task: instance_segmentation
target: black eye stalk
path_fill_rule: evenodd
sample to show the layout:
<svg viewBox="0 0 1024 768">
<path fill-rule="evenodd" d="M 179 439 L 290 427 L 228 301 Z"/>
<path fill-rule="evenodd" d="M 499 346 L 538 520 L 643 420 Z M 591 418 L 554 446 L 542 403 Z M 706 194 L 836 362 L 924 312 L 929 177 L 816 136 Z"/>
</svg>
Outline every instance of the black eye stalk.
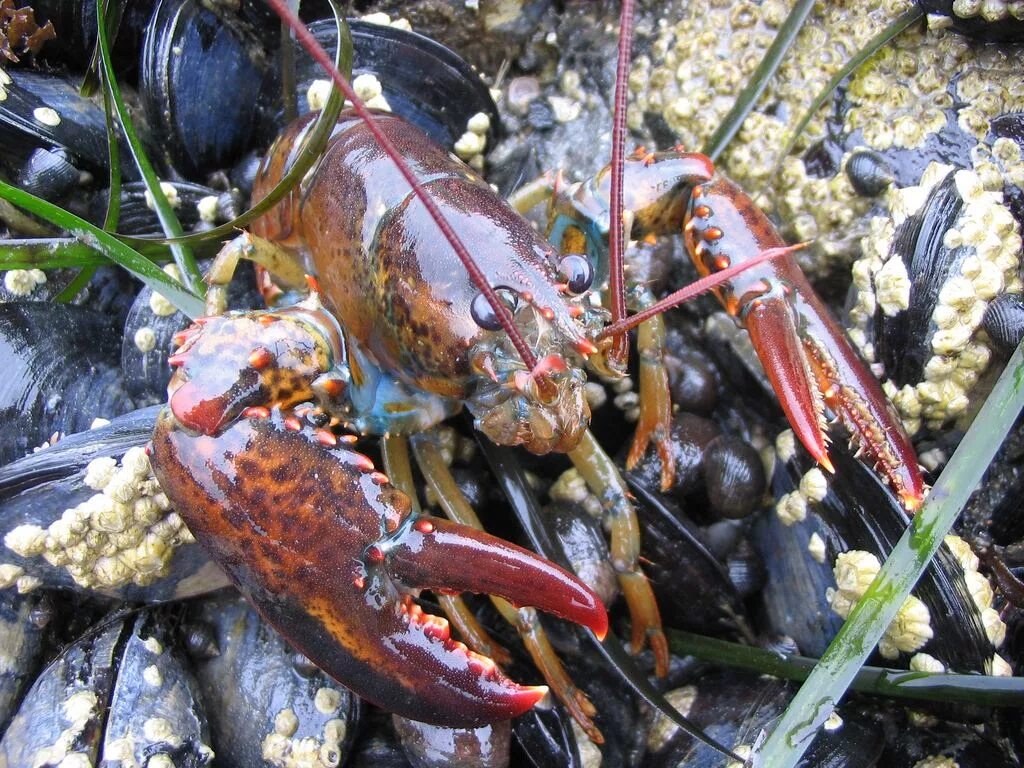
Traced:
<svg viewBox="0 0 1024 768">
<path fill-rule="evenodd" d="M 472 318 L 480 328 L 490 331 L 501 330 L 502 326 L 498 315 L 488 301 L 485 295 L 481 292 L 476 295 L 471 304 L 470 311 Z M 506 287 L 498 287 L 495 293 L 513 316 L 518 308 L 518 295 L 514 290 Z"/>
<path fill-rule="evenodd" d="M 567 254 L 560 261 L 558 267 L 558 278 L 566 284 L 568 292 L 573 295 L 580 295 L 589 290 L 592 284 L 594 273 L 592 264 L 585 256 L 578 254 Z"/>
</svg>

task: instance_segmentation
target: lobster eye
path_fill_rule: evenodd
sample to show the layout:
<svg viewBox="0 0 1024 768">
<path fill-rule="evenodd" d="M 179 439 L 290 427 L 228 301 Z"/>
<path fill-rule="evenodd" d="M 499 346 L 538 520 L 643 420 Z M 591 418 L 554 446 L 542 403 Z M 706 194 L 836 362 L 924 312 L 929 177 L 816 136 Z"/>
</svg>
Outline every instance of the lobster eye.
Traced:
<svg viewBox="0 0 1024 768">
<path fill-rule="evenodd" d="M 593 280 L 594 272 L 591 263 L 585 256 L 578 254 L 567 254 L 559 261 L 558 270 L 559 278 L 566 283 L 569 292 L 574 295 L 580 295 L 590 289 Z"/>
<path fill-rule="evenodd" d="M 485 294 L 481 292 L 476 295 L 471 304 L 470 310 L 472 318 L 480 328 L 490 331 L 500 330 L 502 326 L 498 315 L 488 300 Z M 515 294 L 508 289 L 500 288 L 495 290 L 499 299 L 511 314 L 515 313 L 517 304 Z"/>
</svg>

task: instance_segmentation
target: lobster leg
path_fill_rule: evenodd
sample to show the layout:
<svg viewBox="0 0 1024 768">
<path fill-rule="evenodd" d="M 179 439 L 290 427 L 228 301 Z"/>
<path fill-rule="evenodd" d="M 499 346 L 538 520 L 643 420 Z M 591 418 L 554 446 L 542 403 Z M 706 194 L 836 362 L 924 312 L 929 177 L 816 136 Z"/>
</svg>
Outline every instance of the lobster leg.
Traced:
<svg viewBox="0 0 1024 768">
<path fill-rule="evenodd" d="M 578 447 L 568 454 L 577 470 L 601 501 L 611 526 L 611 552 L 613 565 L 629 609 L 632 623 L 631 647 L 634 653 L 639 653 L 648 642 L 654 655 L 656 673 L 660 678 L 667 674 L 669 657 L 667 640 L 662 629 L 659 609 L 650 584 L 639 566 L 640 532 L 635 510 L 629 500 L 631 494 L 614 464 L 588 430 Z"/>
<path fill-rule="evenodd" d="M 665 326 L 664 321 L 660 315 L 646 320 L 638 326 L 637 335 L 640 411 L 633 441 L 626 459 L 626 469 L 633 469 L 643 458 L 649 444 L 653 440 L 661 462 L 661 490 L 668 491 L 674 483 L 675 463 L 673 459 L 670 434 L 672 410 L 668 373 L 663 361 L 665 342 Z M 647 289 L 641 289 L 634 311 L 653 304 L 654 298 Z"/>
<path fill-rule="evenodd" d="M 565 670 L 534 610 L 530 608 L 518 608 L 510 601 L 492 597 L 492 601 L 505 620 L 515 627 L 535 664 L 555 694 L 592 741 L 599 744 L 604 742 L 603 736 L 593 721 L 596 710 L 585 693 L 576 686 Z M 426 432 L 413 437 L 413 445 L 418 463 L 448 516 L 461 524 L 482 530 L 481 522 L 455 482 L 433 438 Z"/>
<path fill-rule="evenodd" d="M 508 680 L 491 661 L 450 640 L 447 621 L 424 614 L 401 589 L 407 587 L 485 591 L 530 604 L 585 625 L 603 637 L 608 621 L 601 601 L 576 578 L 524 549 L 461 525 L 410 515 L 410 501 L 364 456 L 332 443 L 328 432 L 302 424 L 297 417 L 277 409 L 232 422 L 218 437 L 196 434 L 180 427 L 169 409 L 160 415 L 153 439 L 153 456 L 158 479 L 187 525 L 264 617 L 315 663 L 358 694 L 406 717 L 445 726 L 466 727 L 513 717 L 532 707 L 547 691 L 544 687 L 522 687 Z"/>
<path fill-rule="evenodd" d="M 825 406 L 837 415 L 907 509 L 914 511 L 923 499 L 924 487 L 913 448 L 899 418 L 874 378 L 832 316 L 818 298 L 790 254 L 740 274 L 717 293 L 724 307 L 746 328 L 798 438 L 821 465 L 830 470 L 824 414 Z M 768 219 L 734 183 L 720 176 L 693 189 L 684 225 L 686 244 L 699 271 L 709 274 L 784 243 Z"/>
<path fill-rule="evenodd" d="M 221 315 L 227 307 L 227 290 L 240 259 L 249 259 L 281 279 L 290 288 L 300 288 L 305 286 L 305 271 L 288 250 L 272 241 L 244 232 L 223 246 L 211 265 L 206 277 L 208 285 L 206 315 Z"/>
</svg>

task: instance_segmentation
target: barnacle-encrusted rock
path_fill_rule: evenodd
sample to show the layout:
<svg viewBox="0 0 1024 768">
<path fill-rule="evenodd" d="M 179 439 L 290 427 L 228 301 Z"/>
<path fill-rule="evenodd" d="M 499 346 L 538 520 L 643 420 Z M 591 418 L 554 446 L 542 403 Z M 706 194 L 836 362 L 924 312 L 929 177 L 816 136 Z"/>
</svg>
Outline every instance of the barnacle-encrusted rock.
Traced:
<svg viewBox="0 0 1024 768">
<path fill-rule="evenodd" d="M 892 181 L 897 187 L 917 184 L 926 157 L 939 157 L 965 168 L 978 168 L 969 154 L 970 147 L 988 138 L 994 118 L 1024 109 L 1024 85 L 1012 48 L 976 45 L 942 24 L 914 24 L 854 72 L 839 101 L 830 100 L 812 118 L 787 159 L 780 156 L 797 124 L 833 75 L 873 36 L 913 4 L 908 0 L 820 3 L 761 98 L 718 163 L 744 187 L 771 192 L 757 198 L 762 207 L 777 205 L 786 237 L 815 244 L 798 255 L 801 265 L 819 273 L 849 263 L 858 254 L 858 239 L 866 233 L 864 216 L 874 204 L 850 182 L 851 160 L 865 150 L 894 169 Z M 720 3 L 707 0 L 667 9 L 653 31 L 648 49 L 634 61 L 629 81 L 632 98 L 628 124 L 637 131 L 652 117 L 661 121 L 689 148 L 700 148 L 732 107 L 736 96 L 760 61 L 789 10 L 788 4 L 771 0 L 760 3 Z"/>
</svg>

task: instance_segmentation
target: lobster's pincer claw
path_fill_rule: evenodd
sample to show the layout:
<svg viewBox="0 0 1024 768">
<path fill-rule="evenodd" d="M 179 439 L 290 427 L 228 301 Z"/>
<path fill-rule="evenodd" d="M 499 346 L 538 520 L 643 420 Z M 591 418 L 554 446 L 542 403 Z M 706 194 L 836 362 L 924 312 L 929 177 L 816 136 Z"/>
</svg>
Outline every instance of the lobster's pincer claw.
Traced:
<svg viewBox="0 0 1024 768">
<path fill-rule="evenodd" d="M 608 632 L 608 618 L 604 605 L 592 590 L 563 569 L 527 550 L 478 530 L 437 518 L 421 517 L 382 544 L 386 549 L 386 567 L 391 576 L 411 587 L 484 593 L 504 598 L 514 605 L 534 607 L 591 629 L 600 641 Z"/>
<path fill-rule="evenodd" d="M 181 427 L 169 408 L 162 413 L 153 436 L 153 464 L 160 483 L 189 528 L 268 621 L 313 662 L 362 697 L 404 717 L 451 727 L 469 727 L 514 717 L 530 709 L 548 690 L 544 687 L 521 686 L 506 678 L 493 662 L 450 639 L 447 620 L 423 612 L 403 590 L 409 585 L 492 591 L 517 602 L 531 604 L 586 624 L 601 636 L 607 629 L 607 616 L 599 599 L 575 578 L 537 556 L 494 537 L 439 520 L 410 517 L 410 503 L 366 457 L 348 449 L 327 432 L 302 424 L 296 415 L 276 409 L 256 409 L 212 438 Z"/>
<path fill-rule="evenodd" d="M 716 290 L 725 308 L 744 325 L 797 437 L 822 466 L 831 472 L 824 415 L 826 406 L 842 421 L 863 453 L 868 457 L 908 510 L 914 511 L 923 501 L 924 487 L 913 448 L 899 418 L 878 383 L 849 340 L 810 286 L 791 253 L 784 254 L 747 270 Z M 721 176 L 693 190 L 684 228 L 686 243 L 699 271 L 706 275 L 741 263 L 765 251 L 787 247 L 765 214 L 732 181 Z"/>
<path fill-rule="evenodd" d="M 834 471 L 828 455 L 828 440 L 824 415 L 825 406 L 837 415 L 850 432 L 853 441 L 873 463 L 908 511 L 915 511 L 923 500 L 924 486 L 913 447 L 897 415 L 874 378 L 843 332 L 822 305 L 794 264 L 785 279 L 790 291 L 785 295 L 774 295 L 755 300 L 746 315 L 744 323 L 796 436 L 819 464 L 830 472 Z M 784 269 L 786 264 L 777 264 L 775 269 Z"/>
</svg>

